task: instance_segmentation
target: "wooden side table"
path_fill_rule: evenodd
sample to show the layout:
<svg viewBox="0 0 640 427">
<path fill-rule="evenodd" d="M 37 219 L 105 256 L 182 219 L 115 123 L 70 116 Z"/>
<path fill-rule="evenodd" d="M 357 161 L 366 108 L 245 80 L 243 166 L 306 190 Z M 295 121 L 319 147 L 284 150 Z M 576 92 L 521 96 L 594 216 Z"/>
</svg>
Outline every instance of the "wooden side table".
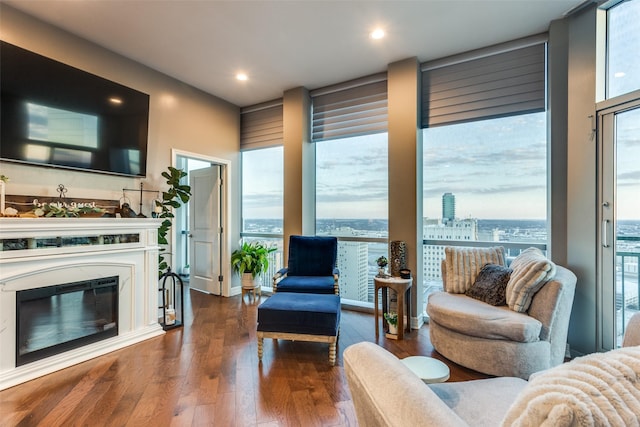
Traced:
<svg viewBox="0 0 640 427">
<path fill-rule="evenodd" d="M 407 327 L 407 332 L 411 332 L 411 303 L 410 292 L 412 285 L 412 278 L 404 279 L 397 277 L 381 278 L 383 277 L 374 277 L 374 303 L 375 335 L 377 340 L 379 336 L 379 309 L 378 290 L 382 288 L 382 308 L 383 314 L 387 312 L 388 306 L 387 290 L 391 289 L 395 291 L 398 298 L 397 302 L 398 312 L 398 340 L 403 339 L 405 326 L 404 324 L 405 306 L 406 305 Z M 383 330 L 386 323 L 383 316 Z"/>
</svg>

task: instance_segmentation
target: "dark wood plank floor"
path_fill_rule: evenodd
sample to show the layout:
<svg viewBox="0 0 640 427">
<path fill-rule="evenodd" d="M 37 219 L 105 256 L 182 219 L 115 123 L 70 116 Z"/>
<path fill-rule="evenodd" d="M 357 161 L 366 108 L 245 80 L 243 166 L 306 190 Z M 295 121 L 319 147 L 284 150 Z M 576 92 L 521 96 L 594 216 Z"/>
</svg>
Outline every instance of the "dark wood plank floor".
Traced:
<svg viewBox="0 0 640 427">
<path fill-rule="evenodd" d="M 152 339 L 0 392 L 0 426 L 335 426 L 357 426 L 353 406 L 343 370 L 342 351 L 350 345 L 362 341 L 375 341 L 373 315 L 343 310 L 336 367 L 328 366 L 328 344 L 265 340 L 263 363 L 258 363 L 256 337 L 256 304 L 248 296 L 227 298 L 218 297 L 191 290 L 186 300 L 185 327 L 172 330 L 162 337 Z M 428 337 L 428 325 L 419 330 L 414 330 L 401 341 L 379 338 L 379 344 L 401 358 L 413 355 L 428 355 L 442 360 L 452 368 L 450 382 L 481 378 L 486 376 L 458 366 L 443 358 L 433 350 Z"/>
</svg>

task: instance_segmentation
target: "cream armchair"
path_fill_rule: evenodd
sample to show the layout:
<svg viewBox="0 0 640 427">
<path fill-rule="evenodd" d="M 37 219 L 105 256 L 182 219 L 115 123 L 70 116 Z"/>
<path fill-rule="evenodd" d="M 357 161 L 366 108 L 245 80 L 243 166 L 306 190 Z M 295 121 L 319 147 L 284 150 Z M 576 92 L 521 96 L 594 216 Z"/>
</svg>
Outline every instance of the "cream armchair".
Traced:
<svg viewBox="0 0 640 427">
<path fill-rule="evenodd" d="M 534 294 L 526 312 L 515 311 L 508 306 L 494 306 L 461 293 L 447 292 L 437 292 L 430 295 L 427 304 L 430 338 L 435 349 L 449 360 L 466 367 L 489 375 L 518 377 L 526 379 L 533 373 L 544 370 L 562 363 L 565 357 L 568 328 L 576 284 L 576 276 L 566 268 L 554 265 L 555 275 Z"/>
<path fill-rule="evenodd" d="M 453 427 L 460 426 L 565 425 L 586 425 L 579 421 L 596 421 L 592 425 L 625 425 L 625 416 L 631 426 L 640 418 L 640 382 L 636 381 L 640 374 L 640 312 L 630 320 L 623 343 L 626 348 L 584 356 L 537 374 L 528 382 L 520 378 L 505 377 L 427 385 L 393 354 L 372 342 L 362 342 L 349 346 L 343 353 L 344 367 L 359 425 L 369 427 L 442 426 Z M 568 418 L 558 419 L 559 414 L 568 415 Z M 584 420 L 597 415 L 599 420 Z M 560 423 L 568 420 L 569 424 Z"/>
</svg>

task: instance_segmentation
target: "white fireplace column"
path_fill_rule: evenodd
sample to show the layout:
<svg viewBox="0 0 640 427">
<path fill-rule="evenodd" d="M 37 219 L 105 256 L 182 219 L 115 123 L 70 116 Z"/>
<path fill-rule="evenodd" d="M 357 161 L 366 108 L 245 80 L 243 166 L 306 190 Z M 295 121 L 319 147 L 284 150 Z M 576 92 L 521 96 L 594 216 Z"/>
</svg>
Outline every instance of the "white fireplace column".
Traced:
<svg viewBox="0 0 640 427">
<path fill-rule="evenodd" d="M 157 229 L 162 220 L 141 218 L 126 219 L 114 218 L 0 218 L 0 341 L 0 390 L 165 333 L 158 322 L 158 258 Z M 118 336 L 101 341 L 16 367 L 16 291 L 106 277 L 119 276 L 118 323 Z M 60 247 L 52 246 L 57 241 Z"/>
</svg>

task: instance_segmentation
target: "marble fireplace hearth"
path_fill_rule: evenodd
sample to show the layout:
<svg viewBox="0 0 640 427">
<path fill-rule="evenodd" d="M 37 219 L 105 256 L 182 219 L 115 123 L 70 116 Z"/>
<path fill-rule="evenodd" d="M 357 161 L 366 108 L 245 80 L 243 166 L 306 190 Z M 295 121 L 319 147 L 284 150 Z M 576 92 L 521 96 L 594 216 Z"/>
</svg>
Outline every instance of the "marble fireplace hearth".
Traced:
<svg viewBox="0 0 640 427">
<path fill-rule="evenodd" d="M 114 218 L 0 218 L 0 390 L 7 388 L 150 338 L 165 334 L 158 322 L 158 290 L 157 273 L 158 259 L 157 228 L 162 220 L 139 218 L 128 219 Z M 16 362 L 16 297 L 18 291 L 40 288 L 103 278 L 118 276 L 118 335 L 18 366 Z"/>
</svg>

